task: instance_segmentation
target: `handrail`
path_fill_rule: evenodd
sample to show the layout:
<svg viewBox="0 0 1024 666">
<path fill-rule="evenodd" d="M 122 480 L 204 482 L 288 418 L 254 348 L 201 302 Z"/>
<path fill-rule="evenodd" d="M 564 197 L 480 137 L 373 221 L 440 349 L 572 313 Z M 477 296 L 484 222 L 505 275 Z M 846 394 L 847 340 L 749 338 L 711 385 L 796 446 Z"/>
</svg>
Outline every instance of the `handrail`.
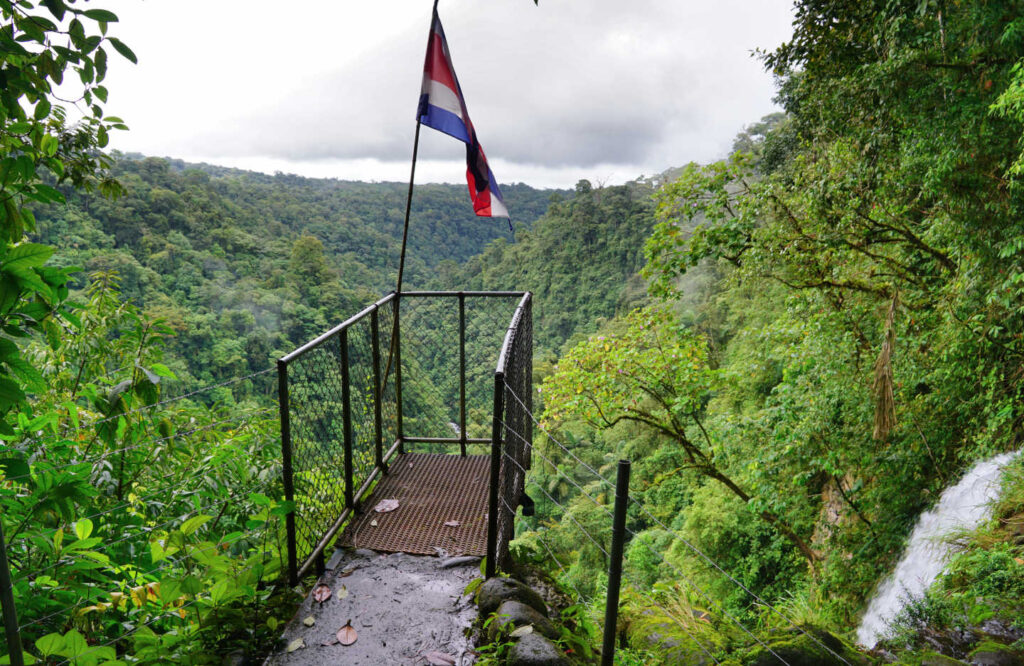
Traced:
<svg viewBox="0 0 1024 666">
<path fill-rule="evenodd" d="M 506 364 L 510 351 L 511 344 L 513 343 L 514 336 L 521 323 L 524 310 L 526 306 L 532 299 L 532 292 L 522 292 L 523 295 L 513 315 L 513 317 L 506 332 L 499 356 L 497 366 L 495 371 L 495 375 L 504 375 Z"/>
<path fill-rule="evenodd" d="M 279 363 L 287 364 L 328 340 L 363 319 L 376 309 L 378 309 L 396 297 L 396 293 L 392 292 L 362 310 L 358 313 L 314 339 L 302 345 L 279 359 Z"/>
<path fill-rule="evenodd" d="M 400 293 L 402 297 L 456 297 L 461 295 L 468 297 L 505 297 L 522 296 L 531 292 L 521 291 L 404 291 Z"/>
</svg>

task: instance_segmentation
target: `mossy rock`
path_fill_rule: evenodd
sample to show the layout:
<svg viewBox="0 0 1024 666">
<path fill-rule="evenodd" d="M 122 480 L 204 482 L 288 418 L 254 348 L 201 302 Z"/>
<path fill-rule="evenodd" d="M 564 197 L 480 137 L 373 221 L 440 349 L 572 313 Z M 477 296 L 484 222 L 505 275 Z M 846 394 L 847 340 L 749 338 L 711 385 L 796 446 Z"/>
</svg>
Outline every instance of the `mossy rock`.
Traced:
<svg viewBox="0 0 1024 666">
<path fill-rule="evenodd" d="M 807 627 L 808 634 L 813 633 L 813 638 L 805 633 L 791 633 L 783 637 L 770 639 L 766 642 L 771 651 L 760 645 L 752 649 L 740 659 L 744 666 L 777 666 L 780 658 L 791 666 L 863 666 L 874 662 L 845 644 L 839 639 L 827 632 Z"/>
<path fill-rule="evenodd" d="M 489 624 L 488 641 L 494 642 L 502 631 L 509 632 L 516 628 L 527 625 L 531 625 L 535 631 L 552 640 L 558 639 L 560 635 L 558 628 L 546 617 L 541 614 L 535 609 L 513 599 L 506 599 L 495 613 L 495 619 Z"/>
<path fill-rule="evenodd" d="M 475 599 L 479 609 L 481 617 L 487 617 L 494 613 L 505 600 L 512 599 L 531 607 L 547 618 L 548 612 L 545 603 L 538 593 L 523 583 L 511 578 L 494 577 L 487 580 L 480 586 Z"/>
<path fill-rule="evenodd" d="M 969 655 L 969 662 L 977 666 L 1024 666 L 1024 654 L 1005 645 L 988 640 L 979 644 Z"/>
<path fill-rule="evenodd" d="M 908 663 L 917 666 L 965 666 L 966 662 L 935 652 L 927 652 L 910 662 L 905 662 L 901 661 L 900 663 Z"/>
<path fill-rule="evenodd" d="M 517 641 L 510 650 L 507 662 L 508 666 L 570 666 L 570 662 L 563 652 L 551 641 L 536 632 L 524 636 Z"/>
</svg>

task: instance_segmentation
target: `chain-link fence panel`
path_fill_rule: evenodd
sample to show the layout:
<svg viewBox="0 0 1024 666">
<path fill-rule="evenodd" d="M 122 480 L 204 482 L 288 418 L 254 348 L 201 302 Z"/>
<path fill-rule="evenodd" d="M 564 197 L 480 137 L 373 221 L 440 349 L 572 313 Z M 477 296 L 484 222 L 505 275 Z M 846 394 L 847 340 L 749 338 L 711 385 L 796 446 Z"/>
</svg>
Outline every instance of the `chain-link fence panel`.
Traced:
<svg viewBox="0 0 1024 666">
<path fill-rule="evenodd" d="M 515 512 L 524 491 L 526 471 L 530 468 L 531 462 L 533 431 L 532 410 L 532 308 L 531 297 L 528 293 L 521 301 L 510 326 L 497 371 L 503 375 L 502 390 L 501 439 L 501 460 L 499 476 L 499 494 L 495 559 L 499 567 L 506 568 L 509 562 L 509 545 L 514 536 Z"/>
<path fill-rule="evenodd" d="M 494 371 L 508 325 L 521 294 L 484 295 L 469 293 L 461 295 L 428 293 L 422 295 L 403 293 L 400 308 L 401 313 L 402 385 L 404 434 L 407 439 L 462 439 L 464 429 L 466 439 L 489 440 L 491 427 Z M 455 443 L 410 443 L 406 446 L 434 452 L 456 453 L 461 448 Z M 487 453 L 488 445 L 483 441 L 468 444 L 471 453 Z"/>
<path fill-rule="evenodd" d="M 384 448 L 397 440 L 397 413 L 394 376 L 397 360 L 387 360 L 395 355 L 391 345 L 394 317 L 394 298 L 388 297 L 324 335 L 282 359 L 286 387 L 282 396 L 282 408 L 287 411 L 287 427 L 282 428 L 283 446 L 287 448 L 284 474 L 295 505 L 290 538 L 294 543 L 294 562 L 290 563 L 293 572 L 307 568 L 312 558 L 322 555 L 324 537 L 337 528 L 344 509 L 351 509 L 382 460 Z"/>
</svg>

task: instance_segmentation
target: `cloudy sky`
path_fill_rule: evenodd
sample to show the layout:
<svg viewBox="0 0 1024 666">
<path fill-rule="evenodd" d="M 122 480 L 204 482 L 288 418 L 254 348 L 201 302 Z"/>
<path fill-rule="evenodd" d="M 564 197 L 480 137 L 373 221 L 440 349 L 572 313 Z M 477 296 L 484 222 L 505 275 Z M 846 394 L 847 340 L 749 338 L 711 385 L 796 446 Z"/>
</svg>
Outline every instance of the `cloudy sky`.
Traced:
<svg viewBox="0 0 1024 666">
<path fill-rule="evenodd" d="M 471 116 L 499 182 L 524 182 L 539 186 L 570 186 L 582 177 L 611 185 L 693 160 L 703 161 L 722 156 L 741 127 L 772 111 L 773 82 L 750 52 L 779 44 L 791 35 L 790 0 L 541 0 L 539 8 L 530 0 L 440 0 L 439 11 Z M 122 19 L 110 32 L 126 41 L 140 58 L 137 67 L 118 58 L 108 77 L 109 111 L 124 118 L 132 129 L 113 137 L 112 148 L 260 170 L 349 179 L 407 181 L 431 0 L 305 0 L 297 2 L 254 0 L 104 0 Z M 417 182 L 464 182 L 463 144 L 427 129 L 421 139 Z"/>
</svg>

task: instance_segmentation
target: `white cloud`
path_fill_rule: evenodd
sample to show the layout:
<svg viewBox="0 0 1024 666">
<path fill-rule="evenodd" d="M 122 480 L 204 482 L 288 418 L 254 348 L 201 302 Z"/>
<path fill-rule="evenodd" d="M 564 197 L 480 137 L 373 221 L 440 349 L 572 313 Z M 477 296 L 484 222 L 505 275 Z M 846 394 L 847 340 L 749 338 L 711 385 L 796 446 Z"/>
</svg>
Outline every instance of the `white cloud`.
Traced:
<svg viewBox="0 0 1024 666">
<path fill-rule="evenodd" d="M 790 36 L 790 11 L 785 0 L 718 0 L 714 2 L 635 0 L 542 0 L 538 8 L 528 0 L 442 0 L 440 12 L 471 115 L 500 181 L 555 185 L 612 172 L 616 182 L 694 160 L 708 160 L 725 153 L 738 129 L 772 110 L 772 81 L 749 51 L 774 46 Z M 310 175 L 401 180 L 407 176 L 430 5 L 422 0 L 395 0 L 386 3 L 310 2 L 288 4 L 248 1 L 151 0 L 145 4 L 113 2 L 122 19 L 118 32 L 139 54 L 140 65 L 118 64 L 110 76 L 111 110 L 126 118 L 133 131 L 115 139 L 115 148 L 223 163 L 281 165 L 280 170 Z M 422 179 L 461 181 L 464 150 L 457 142 L 424 130 Z"/>
</svg>

